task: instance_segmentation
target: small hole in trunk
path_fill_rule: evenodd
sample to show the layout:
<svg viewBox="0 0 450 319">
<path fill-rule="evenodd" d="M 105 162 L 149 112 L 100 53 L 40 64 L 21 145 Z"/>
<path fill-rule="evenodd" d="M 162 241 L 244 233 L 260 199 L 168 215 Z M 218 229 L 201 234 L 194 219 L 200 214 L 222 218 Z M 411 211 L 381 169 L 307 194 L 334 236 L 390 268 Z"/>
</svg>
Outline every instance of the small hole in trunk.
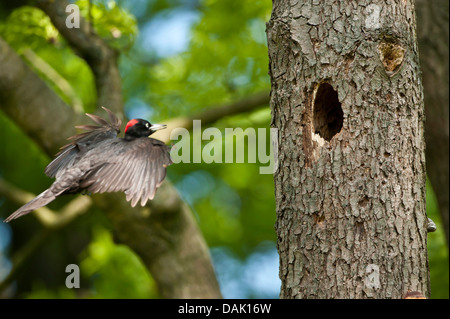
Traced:
<svg viewBox="0 0 450 319">
<path fill-rule="evenodd" d="M 340 102 L 339 102 L 337 93 L 329 83 L 322 83 L 317 90 L 314 102 L 313 117 L 313 124 L 314 132 L 324 139 L 329 141 L 342 129 L 343 123 L 343 113 Z"/>
</svg>

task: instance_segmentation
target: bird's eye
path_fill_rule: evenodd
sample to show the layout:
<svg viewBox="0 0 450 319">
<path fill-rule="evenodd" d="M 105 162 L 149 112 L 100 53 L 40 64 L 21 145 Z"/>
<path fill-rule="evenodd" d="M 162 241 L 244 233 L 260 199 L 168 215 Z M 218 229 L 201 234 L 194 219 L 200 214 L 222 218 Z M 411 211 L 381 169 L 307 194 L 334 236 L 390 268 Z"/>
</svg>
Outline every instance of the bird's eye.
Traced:
<svg viewBox="0 0 450 319">
<path fill-rule="evenodd" d="M 146 123 L 145 125 L 148 129 L 150 127 L 149 124 L 150 123 Z"/>
</svg>

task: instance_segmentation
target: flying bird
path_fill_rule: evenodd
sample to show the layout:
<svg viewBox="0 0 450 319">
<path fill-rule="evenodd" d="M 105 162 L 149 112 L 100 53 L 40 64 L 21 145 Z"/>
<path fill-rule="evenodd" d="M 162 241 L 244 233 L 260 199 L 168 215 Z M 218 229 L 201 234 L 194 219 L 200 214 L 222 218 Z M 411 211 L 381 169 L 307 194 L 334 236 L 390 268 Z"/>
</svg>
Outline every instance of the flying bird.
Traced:
<svg viewBox="0 0 450 319">
<path fill-rule="evenodd" d="M 104 119 L 96 115 L 86 113 L 93 121 L 100 125 L 81 125 L 75 127 L 86 131 L 86 132 L 70 137 L 70 143 L 62 147 L 56 157 L 45 169 L 45 175 L 56 179 L 50 187 L 6 218 L 4 222 L 10 221 L 48 204 L 62 194 L 73 194 L 82 192 L 93 193 L 115 192 L 120 191 L 125 192 L 127 201 L 131 201 L 132 208 L 140 201 L 141 207 L 154 198 L 157 189 L 163 181 L 166 175 L 166 167 L 172 163 L 169 153 L 170 149 L 160 140 L 148 137 L 156 131 L 165 128 L 167 125 L 152 124 L 143 119 L 132 119 L 126 125 L 123 138 L 118 137 L 122 121 L 112 112 L 108 108 L 102 107 L 108 113 L 109 123 Z"/>
</svg>

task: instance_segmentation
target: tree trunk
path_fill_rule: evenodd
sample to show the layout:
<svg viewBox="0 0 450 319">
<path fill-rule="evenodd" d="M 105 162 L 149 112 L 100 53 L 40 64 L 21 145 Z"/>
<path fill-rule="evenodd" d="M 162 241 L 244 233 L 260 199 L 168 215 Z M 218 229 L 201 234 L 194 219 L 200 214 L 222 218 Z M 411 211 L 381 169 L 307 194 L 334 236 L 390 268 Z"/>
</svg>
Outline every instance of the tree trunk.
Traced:
<svg viewBox="0 0 450 319">
<path fill-rule="evenodd" d="M 416 39 L 414 4 L 409 1 L 322 1 L 274 0 L 272 15 L 267 27 L 268 44 L 270 61 L 272 125 L 278 129 L 278 151 L 279 169 L 274 175 L 277 212 L 278 249 L 280 257 L 281 298 L 403 298 L 408 291 L 417 291 L 429 297 L 429 285 L 425 199 L 425 170 L 424 109 Z"/>
<path fill-rule="evenodd" d="M 425 132 L 426 144 L 427 172 L 437 198 L 444 231 L 448 245 L 449 227 L 449 88 L 449 0 L 416 0 L 418 26 L 418 39 L 424 89 L 424 96 L 426 120 Z"/>
</svg>

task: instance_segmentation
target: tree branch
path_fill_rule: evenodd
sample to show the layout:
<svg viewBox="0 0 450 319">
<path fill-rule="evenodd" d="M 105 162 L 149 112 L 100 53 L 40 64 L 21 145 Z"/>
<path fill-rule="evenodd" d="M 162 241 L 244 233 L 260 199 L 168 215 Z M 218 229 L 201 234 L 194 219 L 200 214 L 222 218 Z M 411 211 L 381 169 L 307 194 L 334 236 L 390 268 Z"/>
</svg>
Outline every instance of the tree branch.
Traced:
<svg viewBox="0 0 450 319">
<path fill-rule="evenodd" d="M 59 214 L 56 213 L 45 206 L 36 210 L 36 216 L 43 226 L 49 229 L 58 229 L 63 227 L 71 222 L 75 218 L 89 209 L 92 204 L 92 200 L 86 196 L 81 196 L 75 198 L 64 207 Z M 2 194 L 9 199 L 21 205 L 24 205 L 36 197 L 36 195 L 17 188 L 0 178 L 0 194 Z"/>
<path fill-rule="evenodd" d="M 61 98 L 24 63 L 14 50 L 0 37 L 0 108 L 39 145 L 43 148 L 46 153 L 52 155 L 56 153 L 59 147 L 66 143 L 66 137 L 76 134 L 73 125 L 73 121 L 79 121 L 76 114 L 73 109 L 63 102 Z M 53 113 L 56 116 L 48 116 Z"/>
<path fill-rule="evenodd" d="M 203 121 L 201 123 L 207 125 L 215 122 L 223 117 L 230 116 L 247 112 L 252 111 L 258 108 L 265 106 L 269 107 L 270 94 L 267 90 L 263 92 L 260 92 L 237 101 L 231 103 L 225 104 L 215 107 L 209 107 L 205 110 L 192 116 L 190 119 L 191 121 L 195 119 Z"/>
<path fill-rule="evenodd" d="M 189 117 L 184 117 L 174 118 L 164 122 L 167 126 L 167 129 L 158 131 L 151 136 L 167 143 L 170 141 L 170 135 L 173 129 L 180 128 L 192 129 L 193 120 L 201 120 L 203 125 L 210 125 L 224 117 L 252 111 L 265 106 L 268 106 L 270 98 L 270 92 L 260 92 L 237 101 L 217 106 L 206 107 L 205 110 Z"/>
<path fill-rule="evenodd" d="M 112 49 L 101 37 L 96 34 L 90 26 L 89 22 L 80 17 L 80 28 L 67 28 L 66 23 L 66 19 L 69 14 L 64 11 L 69 2 L 62 0 L 55 1 L 51 0 L 36 0 L 37 6 L 45 12 L 50 18 L 55 27 L 68 42 L 73 49 L 78 54 L 87 62 L 94 74 L 98 98 L 97 105 L 107 107 L 116 113 L 123 114 L 122 106 L 123 106 L 120 76 L 117 64 L 118 52 Z"/>
<path fill-rule="evenodd" d="M 12 256 L 13 267 L 4 280 L 0 282 L 0 294 L 10 284 L 15 277 L 18 270 L 22 268 L 40 245 L 44 243 L 51 234 L 71 223 L 75 218 L 88 211 L 92 204 L 92 200 L 86 196 L 79 196 L 70 202 L 61 209 L 61 213 L 58 214 L 46 207 L 42 207 L 38 209 L 34 213 L 38 219 L 45 227 L 36 234 L 30 239 Z M 8 183 L 0 178 L 0 194 L 17 203 L 23 205 L 34 198 L 36 195 L 21 190 Z"/>
<path fill-rule="evenodd" d="M 68 81 L 63 77 L 53 68 L 44 60 L 37 55 L 34 51 L 29 48 L 23 51 L 23 57 L 36 69 L 42 74 L 43 74 L 52 81 L 65 96 L 70 99 L 70 103 L 74 110 L 78 113 L 83 113 L 84 111 L 83 105 L 81 99 L 77 95 Z"/>
<path fill-rule="evenodd" d="M 176 190 L 170 183 L 164 182 L 159 190 L 154 200 L 148 203 L 147 207 L 131 209 L 128 203 L 123 200 L 124 195 L 107 194 L 103 196 L 93 195 L 94 202 L 103 209 L 108 217 L 112 222 L 120 235 L 119 239 L 132 248 L 141 258 L 152 274 L 157 284 L 160 294 L 165 298 L 221 298 L 219 287 L 216 280 L 214 270 L 210 261 L 209 250 L 202 236 L 190 209 L 183 201 Z M 123 213 L 118 214 L 112 207 Z M 151 235 L 147 235 L 150 230 Z"/>
</svg>

